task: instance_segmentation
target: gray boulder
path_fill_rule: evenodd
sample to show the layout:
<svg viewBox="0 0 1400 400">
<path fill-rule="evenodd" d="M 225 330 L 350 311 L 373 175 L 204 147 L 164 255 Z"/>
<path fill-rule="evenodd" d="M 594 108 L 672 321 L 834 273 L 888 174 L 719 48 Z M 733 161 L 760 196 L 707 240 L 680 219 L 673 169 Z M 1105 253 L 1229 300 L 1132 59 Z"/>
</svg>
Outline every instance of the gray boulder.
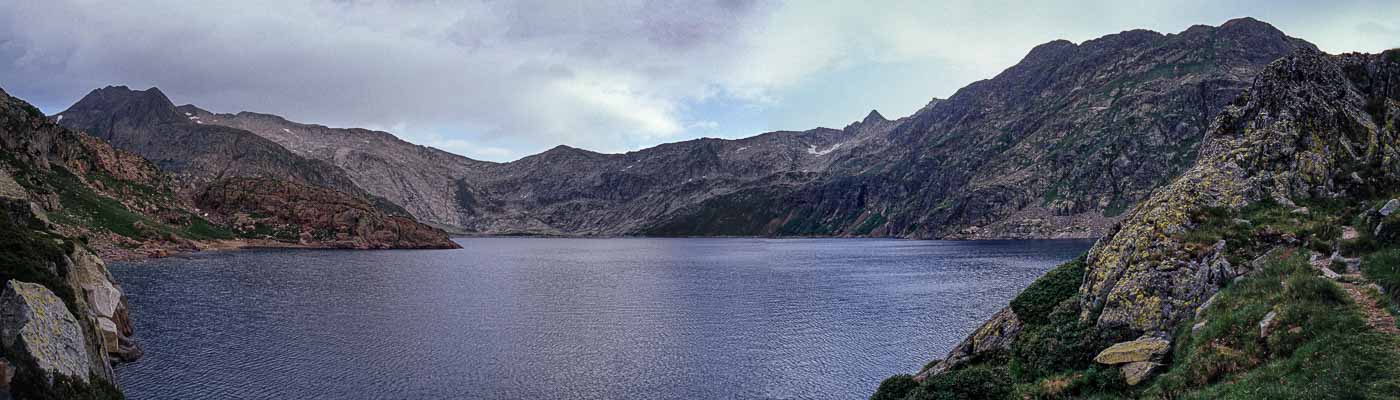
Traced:
<svg viewBox="0 0 1400 400">
<path fill-rule="evenodd" d="M 1383 216 L 1387 217 L 1394 213 L 1398 210 L 1400 210 L 1400 199 L 1391 199 L 1380 208 L 1379 213 Z"/>
<path fill-rule="evenodd" d="M 6 354 L 21 354 L 34 361 L 34 366 L 51 380 L 56 374 L 66 375 L 87 383 L 91 365 L 83 332 L 76 318 L 71 314 L 63 301 L 47 288 L 38 284 L 10 280 L 6 284 L 0 297 L 0 342 Z"/>
</svg>

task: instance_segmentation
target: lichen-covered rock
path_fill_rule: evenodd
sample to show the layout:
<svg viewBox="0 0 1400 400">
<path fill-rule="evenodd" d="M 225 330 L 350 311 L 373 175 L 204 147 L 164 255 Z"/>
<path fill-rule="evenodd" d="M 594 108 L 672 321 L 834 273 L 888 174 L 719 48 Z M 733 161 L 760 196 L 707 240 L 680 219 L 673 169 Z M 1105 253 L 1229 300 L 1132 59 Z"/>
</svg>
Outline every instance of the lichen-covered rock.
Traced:
<svg viewBox="0 0 1400 400">
<path fill-rule="evenodd" d="M 1130 386 L 1136 385 L 1147 379 L 1162 364 L 1149 361 L 1140 361 L 1126 364 L 1121 368 L 1121 372 L 1126 383 Z"/>
<path fill-rule="evenodd" d="M 56 373 L 87 382 L 91 370 L 88 350 L 82 329 L 77 320 L 69 311 L 66 304 L 47 288 L 37 284 L 9 280 L 0 294 L 0 343 L 6 353 L 20 354 L 34 362 L 35 366 L 51 379 Z"/>
<path fill-rule="evenodd" d="M 915 376 L 916 381 L 922 381 L 928 377 L 942 373 L 967 361 L 976 355 L 998 350 L 1008 350 L 1022 327 L 1022 323 L 1010 307 L 1006 307 L 997 313 L 987 322 L 980 327 L 971 335 L 955 346 L 945 358 Z"/>
<path fill-rule="evenodd" d="M 1158 336 L 1145 336 L 1132 341 L 1117 343 L 1100 352 L 1093 360 L 1098 363 L 1110 365 L 1151 361 L 1160 359 L 1170 348 L 1171 340 Z"/>
<path fill-rule="evenodd" d="M 1202 257 L 1182 236 L 1195 227 L 1191 216 L 1211 208 L 1237 209 L 1252 202 L 1269 199 L 1289 205 L 1296 199 L 1367 194 L 1400 181 L 1400 145 L 1395 128 L 1400 67 L 1393 56 L 1355 54 L 1334 56 L 1308 50 L 1270 64 L 1251 88 L 1217 117 L 1196 165 L 1135 208 L 1119 228 L 1089 251 L 1087 276 L 1080 292 L 1091 306 L 1083 309 L 1081 318 L 1096 321 L 1101 328 L 1126 327 L 1140 332 L 1168 331 L 1210 296 L 1234 272 L 1218 265 L 1219 250 Z"/>
</svg>

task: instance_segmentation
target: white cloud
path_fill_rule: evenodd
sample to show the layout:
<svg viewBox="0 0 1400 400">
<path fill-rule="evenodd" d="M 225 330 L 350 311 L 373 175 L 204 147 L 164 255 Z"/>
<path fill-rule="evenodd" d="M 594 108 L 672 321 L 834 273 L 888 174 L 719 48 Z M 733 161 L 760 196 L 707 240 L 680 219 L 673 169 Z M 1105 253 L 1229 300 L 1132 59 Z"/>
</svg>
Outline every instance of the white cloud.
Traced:
<svg viewBox="0 0 1400 400">
<path fill-rule="evenodd" d="M 296 120 L 339 126 L 406 126 L 395 133 L 456 152 L 498 160 L 565 144 L 601 151 L 618 151 L 700 136 L 723 125 L 727 130 L 840 126 L 874 108 L 893 118 L 910 113 L 934 96 L 945 96 L 972 80 L 990 77 L 1020 59 L 1033 45 L 1060 38 L 1080 41 L 1136 27 L 1174 33 L 1196 23 L 1217 24 L 1236 16 L 1253 15 L 1331 51 L 1374 51 L 1400 43 L 1393 16 L 1400 15 L 1400 3 L 1365 0 L 1318 5 L 1265 2 L 1126 3 L 1102 0 L 1018 4 L 978 1 L 805 2 L 616 0 L 580 2 L 536 1 L 283 1 L 199 2 L 155 0 L 117 4 L 94 0 L 0 1 L 0 87 L 56 112 L 93 88 L 114 84 L 160 87 L 177 100 L 221 111 L 251 110 L 280 114 Z M 746 110 L 733 115 L 710 115 L 725 107 Z M 726 132 L 739 137 L 759 132 Z"/>
</svg>

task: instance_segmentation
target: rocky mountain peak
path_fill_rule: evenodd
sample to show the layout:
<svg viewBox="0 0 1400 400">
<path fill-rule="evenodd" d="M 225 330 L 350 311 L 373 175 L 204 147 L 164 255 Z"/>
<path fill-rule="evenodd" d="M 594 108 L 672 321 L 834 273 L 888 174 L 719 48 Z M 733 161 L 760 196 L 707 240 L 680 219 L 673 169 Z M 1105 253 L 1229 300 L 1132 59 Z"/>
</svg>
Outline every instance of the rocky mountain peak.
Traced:
<svg viewBox="0 0 1400 400">
<path fill-rule="evenodd" d="M 862 120 L 862 123 L 867 124 L 878 122 L 884 122 L 888 120 L 876 110 L 872 109 L 868 115 Z"/>
<path fill-rule="evenodd" d="M 160 89 L 153 87 L 146 90 L 132 90 L 125 86 L 109 86 L 92 91 L 66 110 L 58 114 L 70 119 L 92 114 L 103 114 L 120 115 L 146 123 L 177 121 L 183 119 L 173 103 Z"/>
</svg>

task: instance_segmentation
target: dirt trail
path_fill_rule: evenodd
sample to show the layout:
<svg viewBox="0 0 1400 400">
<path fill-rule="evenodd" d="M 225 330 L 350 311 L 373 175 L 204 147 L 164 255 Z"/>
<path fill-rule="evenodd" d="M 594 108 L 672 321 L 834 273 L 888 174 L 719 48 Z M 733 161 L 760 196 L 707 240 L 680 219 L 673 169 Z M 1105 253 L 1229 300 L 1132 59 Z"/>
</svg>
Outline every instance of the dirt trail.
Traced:
<svg viewBox="0 0 1400 400">
<path fill-rule="evenodd" d="M 1360 307 L 1369 325 L 1378 331 L 1394 335 L 1400 335 L 1400 328 L 1397 328 L 1397 319 L 1386 310 L 1385 306 L 1369 293 L 1367 286 L 1370 283 L 1358 274 L 1345 276 L 1353 279 L 1338 282 L 1352 298 L 1356 305 Z M 1349 281 L 1368 282 L 1367 284 L 1352 283 Z"/>
<path fill-rule="evenodd" d="M 1370 287 L 1374 284 L 1362 274 L 1355 271 L 1359 270 L 1359 265 L 1352 265 L 1351 268 L 1346 268 L 1339 263 L 1335 265 L 1340 271 L 1354 271 L 1345 274 L 1337 274 L 1333 272 L 1334 263 L 1330 257 L 1325 257 L 1318 253 L 1313 252 L 1311 263 L 1313 267 L 1332 279 L 1343 288 L 1361 310 L 1369 325 L 1378 331 L 1394 335 L 1400 335 L 1400 327 L 1397 327 L 1397 318 L 1387 310 L 1384 301 L 1371 295 Z M 1350 227 L 1346 227 L 1349 232 L 1355 231 Z M 1354 258 L 1352 262 L 1356 262 Z"/>
</svg>

